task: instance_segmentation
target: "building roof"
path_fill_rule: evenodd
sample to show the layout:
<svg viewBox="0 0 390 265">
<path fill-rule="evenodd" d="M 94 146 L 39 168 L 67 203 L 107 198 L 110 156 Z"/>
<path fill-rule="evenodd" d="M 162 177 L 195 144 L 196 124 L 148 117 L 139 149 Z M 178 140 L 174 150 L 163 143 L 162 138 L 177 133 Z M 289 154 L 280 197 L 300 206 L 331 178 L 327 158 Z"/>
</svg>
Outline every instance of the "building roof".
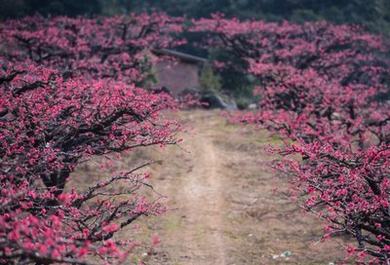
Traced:
<svg viewBox="0 0 390 265">
<path fill-rule="evenodd" d="M 204 58 L 196 56 L 181 52 L 173 50 L 167 49 L 156 49 L 152 51 L 157 55 L 163 55 L 172 56 L 180 59 L 180 60 L 192 63 L 206 63 L 208 60 Z"/>
</svg>

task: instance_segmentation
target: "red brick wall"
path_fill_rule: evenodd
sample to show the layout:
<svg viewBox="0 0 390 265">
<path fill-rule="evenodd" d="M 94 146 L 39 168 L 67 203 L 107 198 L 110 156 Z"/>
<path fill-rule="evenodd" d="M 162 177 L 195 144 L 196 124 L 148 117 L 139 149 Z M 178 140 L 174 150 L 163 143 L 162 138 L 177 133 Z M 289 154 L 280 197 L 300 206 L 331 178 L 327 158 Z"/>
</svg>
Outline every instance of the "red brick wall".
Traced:
<svg viewBox="0 0 390 265">
<path fill-rule="evenodd" d="M 199 66 L 194 63 L 188 63 L 180 61 L 173 62 L 166 60 L 161 60 L 156 63 L 155 68 L 156 77 L 159 82 L 152 87 L 160 87 L 164 86 L 170 89 L 175 97 L 176 96 L 185 89 L 190 88 L 199 88 Z"/>
</svg>

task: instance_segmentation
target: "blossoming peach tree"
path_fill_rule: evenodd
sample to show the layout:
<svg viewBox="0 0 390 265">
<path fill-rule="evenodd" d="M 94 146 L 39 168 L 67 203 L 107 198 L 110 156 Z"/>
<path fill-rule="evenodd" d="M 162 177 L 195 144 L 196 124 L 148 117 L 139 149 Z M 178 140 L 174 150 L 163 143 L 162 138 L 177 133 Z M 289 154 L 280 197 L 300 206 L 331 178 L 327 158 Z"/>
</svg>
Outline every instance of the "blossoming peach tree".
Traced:
<svg viewBox="0 0 390 265">
<path fill-rule="evenodd" d="M 91 259 L 111 264 L 125 260 L 134 243 L 131 239 L 125 240 L 114 239 L 116 232 L 132 223 L 140 216 L 162 213 L 163 207 L 157 202 L 149 202 L 138 194 L 137 190 L 146 183 L 147 175 L 138 173 L 135 168 L 90 185 L 85 191 L 67 185 L 77 165 L 93 157 L 130 150 L 137 147 L 175 143 L 175 133 L 179 126 L 175 122 L 164 119 L 161 115 L 162 110 L 175 108 L 174 100 L 167 94 L 149 92 L 139 87 L 143 82 L 148 65 L 144 55 L 144 49 L 163 48 L 177 44 L 172 36 L 181 31 L 181 21 L 158 13 L 94 19 L 57 17 L 50 19 L 35 17 L 7 21 L 2 24 L 0 30 L 1 47 L 0 66 L 0 264 L 50 264 L 54 263 L 85 264 Z"/>
<path fill-rule="evenodd" d="M 231 118 L 236 122 L 256 123 L 284 137 L 287 141 L 284 147 L 274 149 L 285 158 L 276 164 L 277 168 L 291 177 L 295 193 L 300 194 L 306 209 L 315 212 L 327 222 L 325 237 L 348 233 L 356 239 L 357 245 L 347 247 L 349 255 L 355 257 L 358 263 L 390 264 L 390 108 L 388 102 L 379 99 L 389 95 L 389 61 L 386 55 L 388 48 L 380 37 L 369 34 L 357 26 L 343 25 L 334 25 L 324 22 L 307 23 L 300 25 L 288 23 L 269 23 L 261 21 L 240 21 L 236 19 L 227 19 L 220 15 L 215 15 L 210 19 L 200 19 L 193 22 L 192 30 L 196 32 L 207 32 L 208 37 L 204 44 L 219 48 L 244 61 L 241 65 L 233 64 L 229 61 L 217 62 L 221 71 L 231 68 L 253 75 L 256 81 L 256 92 L 260 98 L 258 111 L 236 115 Z"/>
</svg>

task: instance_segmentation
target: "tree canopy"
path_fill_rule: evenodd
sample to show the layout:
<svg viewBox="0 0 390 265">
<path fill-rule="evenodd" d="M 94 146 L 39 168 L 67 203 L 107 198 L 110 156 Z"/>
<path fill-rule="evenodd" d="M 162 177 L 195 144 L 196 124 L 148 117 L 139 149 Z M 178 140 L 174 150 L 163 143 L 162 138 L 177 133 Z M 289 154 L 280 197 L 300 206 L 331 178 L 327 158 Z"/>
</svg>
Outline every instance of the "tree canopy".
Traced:
<svg viewBox="0 0 390 265">
<path fill-rule="evenodd" d="M 152 0 L 88 0 L 84 1 L 66 0 L 45 1 L 27 0 L 1 0 L 2 9 L 0 12 L 0 18 L 17 17 L 33 14 L 37 12 L 43 15 L 60 15 L 76 16 L 82 14 L 105 14 L 110 15 L 135 11 L 143 11 L 160 10 L 174 16 L 201 17 L 209 17 L 211 13 L 220 12 L 226 14 L 229 18 L 235 16 L 241 19 L 252 18 L 275 21 L 286 20 L 297 22 L 320 20 L 326 20 L 338 23 L 351 23 L 364 25 L 371 31 L 386 33 L 390 27 L 390 2 L 386 0 L 373 0 L 369 1 L 359 0 L 325 0 L 321 1 L 313 0 L 200 0 L 191 1 L 183 0 L 168 0 L 164 1 Z"/>
</svg>

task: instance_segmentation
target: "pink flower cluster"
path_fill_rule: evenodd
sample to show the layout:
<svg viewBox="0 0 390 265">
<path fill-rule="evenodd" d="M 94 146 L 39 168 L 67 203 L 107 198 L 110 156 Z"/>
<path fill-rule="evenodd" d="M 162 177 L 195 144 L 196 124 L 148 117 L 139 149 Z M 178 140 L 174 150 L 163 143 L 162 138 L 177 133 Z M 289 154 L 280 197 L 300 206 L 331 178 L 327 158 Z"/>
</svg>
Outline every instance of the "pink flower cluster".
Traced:
<svg viewBox="0 0 390 265">
<path fill-rule="evenodd" d="M 233 121 L 259 124 L 289 140 L 284 147 L 275 150 L 285 158 L 277 164 L 277 168 L 293 179 L 295 193 L 300 192 L 307 210 L 316 212 L 327 221 L 327 235 L 350 234 L 357 240 L 357 246 L 349 249 L 359 263 L 390 264 L 389 246 L 390 242 L 390 163 L 390 107 L 388 103 L 377 99 L 389 92 L 390 63 L 387 56 L 388 48 L 379 36 L 371 35 L 355 25 L 335 25 L 325 22 L 316 22 L 299 25 L 286 22 L 280 23 L 271 23 L 260 21 L 240 21 L 236 19 L 227 19 L 220 15 L 216 15 L 210 19 L 193 20 L 193 31 L 208 32 L 209 37 L 204 43 L 220 48 L 245 62 L 244 66 L 232 66 L 256 78 L 256 93 L 260 98 L 258 111 L 235 115 L 231 117 Z M 223 62 L 226 67 L 232 67 L 231 62 Z"/>
<path fill-rule="evenodd" d="M 133 223 L 141 215 L 160 214 L 165 209 L 157 202 L 148 202 L 136 193 L 146 182 L 147 175 L 139 174 L 133 170 L 119 173 L 84 190 L 74 187 L 66 187 L 70 176 L 78 164 L 92 157 L 130 150 L 137 147 L 175 143 L 174 134 L 178 128 L 176 122 L 163 119 L 160 114 L 162 110 L 176 108 L 174 100 L 165 93 L 151 93 L 139 87 L 145 80 L 149 66 L 145 50 L 170 46 L 181 42 L 174 39 L 174 35 L 181 31 L 181 20 L 157 13 L 93 19 L 58 17 L 47 19 L 40 17 L 31 17 L 3 22 L 0 28 L 1 53 L 0 59 L 0 263 L 5 264 L 27 263 L 42 264 L 64 263 L 69 264 L 86 264 L 86 256 L 94 256 L 112 264 L 123 261 L 134 243 L 118 241 L 113 237 L 120 229 Z"/>
</svg>

